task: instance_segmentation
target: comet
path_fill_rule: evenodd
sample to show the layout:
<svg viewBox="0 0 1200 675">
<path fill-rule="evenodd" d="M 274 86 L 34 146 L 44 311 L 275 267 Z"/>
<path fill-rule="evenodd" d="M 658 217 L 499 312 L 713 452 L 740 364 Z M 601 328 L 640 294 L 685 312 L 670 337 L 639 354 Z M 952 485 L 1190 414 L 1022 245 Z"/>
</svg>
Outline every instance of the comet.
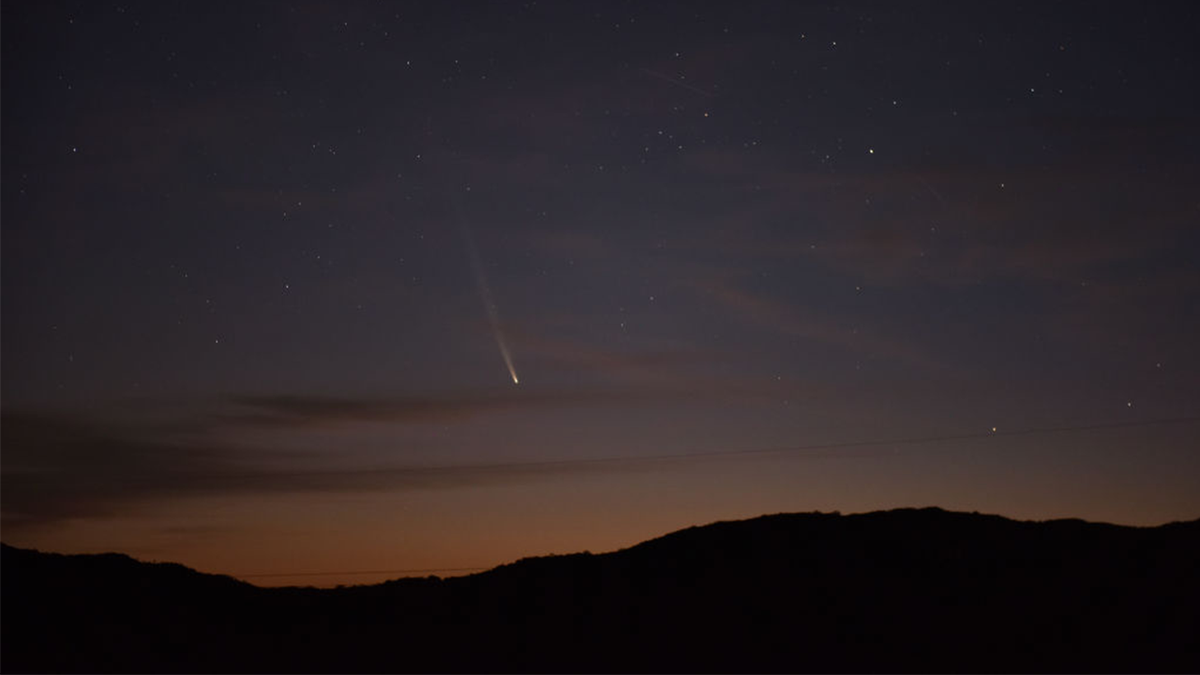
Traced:
<svg viewBox="0 0 1200 675">
<path fill-rule="evenodd" d="M 475 239 L 459 205 L 455 199 L 454 204 L 461 234 L 466 246 L 471 267 L 475 277 L 479 294 L 484 305 L 490 327 L 505 365 L 514 384 L 519 384 L 519 378 L 515 368 L 511 354 L 504 336 L 497 307 L 493 299 Z"/>
</svg>

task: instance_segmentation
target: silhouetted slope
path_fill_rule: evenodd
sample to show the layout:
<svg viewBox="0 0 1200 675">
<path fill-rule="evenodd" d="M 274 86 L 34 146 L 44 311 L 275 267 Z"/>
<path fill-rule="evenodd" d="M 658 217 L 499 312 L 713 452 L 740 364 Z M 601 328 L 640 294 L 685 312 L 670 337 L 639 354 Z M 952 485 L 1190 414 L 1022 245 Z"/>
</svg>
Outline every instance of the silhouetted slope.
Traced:
<svg viewBox="0 0 1200 675">
<path fill-rule="evenodd" d="M 2 625 L 0 667 L 4 672 L 41 671 L 117 671 L 130 668 L 150 670 L 172 668 L 181 663 L 210 663 L 202 653 L 207 632 L 224 630 L 212 622 L 263 590 L 225 576 L 206 575 L 174 563 L 144 563 L 120 554 L 73 556 L 36 552 L 2 545 L 0 606 Z"/>
<path fill-rule="evenodd" d="M 263 589 L 175 566 L 145 565 L 121 556 L 55 556 L 3 547 L 3 670 L 242 671 L 1054 671 L 1200 671 L 1200 581 L 1200 520 L 1151 528 L 1130 528 L 1068 520 L 1037 523 L 931 509 L 908 509 L 859 515 L 785 514 L 682 530 L 619 552 L 527 559 L 470 577 L 410 579 L 348 589 Z"/>
</svg>

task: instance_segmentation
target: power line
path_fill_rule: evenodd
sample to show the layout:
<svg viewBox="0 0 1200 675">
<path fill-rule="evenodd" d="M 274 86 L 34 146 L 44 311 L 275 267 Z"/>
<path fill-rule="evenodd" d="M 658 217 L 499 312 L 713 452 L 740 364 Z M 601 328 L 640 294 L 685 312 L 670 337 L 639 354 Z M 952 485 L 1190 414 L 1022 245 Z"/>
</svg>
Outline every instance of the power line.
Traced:
<svg viewBox="0 0 1200 675">
<path fill-rule="evenodd" d="M 1044 427 L 1010 430 L 1001 430 L 994 427 L 987 431 L 945 435 L 841 442 L 765 449 L 702 452 L 675 456 L 684 457 L 696 457 L 762 454 L 837 449 L 891 445 L 910 445 L 1004 437 L 1011 437 L 1117 429 L 1192 423 L 1200 422 L 1200 416 L 1123 422 L 1100 423 L 1088 425 Z"/>
<path fill-rule="evenodd" d="M 387 574 L 427 574 L 437 572 L 455 572 L 476 571 L 490 569 L 486 567 L 449 567 L 447 568 L 410 569 L 376 570 L 335 571 L 303 572 L 261 573 L 231 575 L 241 578 L 292 577 L 358 575 Z"/>
<path fill-rule="evenodd" d="M 913 445 L 993 438 L 1079 432 L 1194 423 L 1200 422 L 1200 416 L 1185 417 L 1123 422 L 1101 423 L 1086 425 L 1028 428 L 1012 430 L 990 429 L 986 431 L 958 434 L 835 442 L 782 447 L 735 450 L 723 450 L 632 456 L 616 456 L 478 464 L 414 467 L 400 471 L 440 471 L 551 467 L 568 465 L 618 463 L 695 459 L 715 457 L 775 454 L 893 445 Z"/>
</svg>

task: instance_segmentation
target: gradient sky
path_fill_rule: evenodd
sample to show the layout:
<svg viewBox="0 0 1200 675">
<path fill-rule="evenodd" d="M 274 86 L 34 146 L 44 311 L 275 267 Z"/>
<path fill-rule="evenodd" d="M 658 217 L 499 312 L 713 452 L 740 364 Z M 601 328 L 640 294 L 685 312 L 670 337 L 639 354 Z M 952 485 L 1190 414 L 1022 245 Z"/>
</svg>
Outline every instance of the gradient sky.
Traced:
<svg viewBox="0 0 1200 675">
<path fill-rule="evenodd" d="M 249 577 L 257 583 L 354 583 L 400 576 L 343 571 L 484 568 L 529 555 L 615 549 L 685 526 L 781 511 L 858 510 L 931 505 L 1035 519 L 1065 517 L 1144 525 L 1200 517 L 1200 96 L 1195 3 L 427 2 L 53 2 L 5 1 L 2 20 L 2 505 L 4 542 L 62 552 L 118 551 L 234 575 L 336 571 L 321 577 Z M 503 341 L 521 382 L 515 385 L 499 348 Z"/>
</svg>

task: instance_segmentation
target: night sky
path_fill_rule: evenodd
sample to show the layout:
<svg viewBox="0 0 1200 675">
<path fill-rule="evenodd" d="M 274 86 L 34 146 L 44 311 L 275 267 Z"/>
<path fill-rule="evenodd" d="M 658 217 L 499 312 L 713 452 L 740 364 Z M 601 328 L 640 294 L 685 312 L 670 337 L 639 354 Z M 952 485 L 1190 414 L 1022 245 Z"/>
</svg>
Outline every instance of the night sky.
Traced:
<svg viewBox="0 0 1200 675">
<path fill-rule="evenodd" d="M 488 567 L 529 555 L 612 550 L 685 526 L 783 511 L 843 511 L 931 505 L 1033 519 L 1073 517 L 1144 526 L 1200 516 L 1200 51 L 1195 3 L 573 2 L 195 2 L 4 2 L 2 17 L 2 505 L 4 542 L 62 552 L 119 551 L 269 583 L 365 583 L 402 575 L 396 571 Z M 325 577 L 255 575 L 326 571 Z"/>
</svg>

